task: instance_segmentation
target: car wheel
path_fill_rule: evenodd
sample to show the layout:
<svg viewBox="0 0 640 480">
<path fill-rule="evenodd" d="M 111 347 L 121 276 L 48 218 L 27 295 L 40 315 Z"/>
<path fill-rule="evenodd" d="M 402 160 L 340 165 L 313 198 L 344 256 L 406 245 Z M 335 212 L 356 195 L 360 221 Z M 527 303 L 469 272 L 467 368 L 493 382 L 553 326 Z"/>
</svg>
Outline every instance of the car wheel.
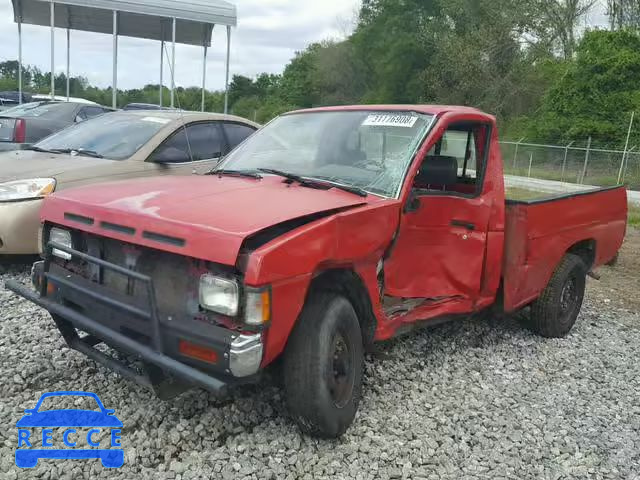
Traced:
<svg viewBox="0 0 640 480">
<path fill-rule="evenodd" d="M 353 422 L 361 398 L 364 355 L 361 330 L 354 308 L 346 298 L 334 293 L 322 292 L 310 297 L 291 336 L 284 358 L 284 382 L 288 408 L 294 420 L 305 433 L 324 438 L 335 438 L 343 434 Z"/>
<path fill-rule="evenodd" d="M 571 330 L 575 323 L 581 308 L 584 296 L 587 270 L 581 258 L 572 254 L 568 254 L 562 260 L 556 269 L 549 283 L 540 296 L 531 306 L 530 326 L 533 331 L 545 337 L 552 338 L 558 338 L 566 336 Z"/>
</svg>

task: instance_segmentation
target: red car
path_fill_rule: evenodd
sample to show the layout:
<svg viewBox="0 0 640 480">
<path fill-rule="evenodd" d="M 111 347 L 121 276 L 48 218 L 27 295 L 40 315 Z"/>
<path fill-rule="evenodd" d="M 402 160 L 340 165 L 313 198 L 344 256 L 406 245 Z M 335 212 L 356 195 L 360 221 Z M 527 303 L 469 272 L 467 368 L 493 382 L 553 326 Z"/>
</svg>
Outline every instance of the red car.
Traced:
<svg viewBox="0 0 640 480">
<path fill-rule="evenodd" d="M 42 215 L 46 260 L 33 268 L 37 293 L 11 282 L 9 288 L 47 309 L 69 345 L 121 373 L 153 387 L 161 396 L 171 396 L 192 384 L 220 393 L 229 385 L 250 380 L 280 357 L 290 412 L 303 431 L 325 437 L 339 436 L 352 424 L 361 396 L 364 352 L 371 344 L 405 333 L 414 328 L 491 309 L 512 312 L 530 305 L 530 329 L 548 338 L 568 335 L 581 309 L 587 273 L 616 256 L 626 230 L 626 193 L 620 187 L 529 202 L 506 201 L 496 119 L 473 108 L 440 106 L 350 106 L 299 111 L 280 116 L 237 148 L 208 176 L 134 180 L 63 191 L 46 198 Z M 141 358 L 146 376 L 93 348 L 101 342 Z"/>
</svg>

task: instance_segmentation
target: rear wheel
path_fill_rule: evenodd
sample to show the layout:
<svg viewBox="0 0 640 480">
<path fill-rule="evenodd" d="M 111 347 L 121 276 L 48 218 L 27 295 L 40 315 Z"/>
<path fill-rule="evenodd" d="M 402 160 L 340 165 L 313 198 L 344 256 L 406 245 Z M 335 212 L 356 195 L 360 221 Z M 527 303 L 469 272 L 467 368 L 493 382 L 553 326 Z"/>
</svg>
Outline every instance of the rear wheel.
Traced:
<svg viewBox="0 0 640 480">
<path fill-rule="evenodd" d="M 310 297 L 291 336 L 284 359 L 284 379 L 286 396 L 289 410 L 293 418 L 303 431 L 315 436 L 333 438 L 342 435 L 353 422 L 361 396 L 364 355 L 361 330 L 355 310 L 347 299 L 337 294 L 322 292 Z"/>
<path fill-rule="evenodd" d="M 583 302 L 586 282 L 586 267 L 581 258 L 572 254 L 567 254 L 562 260 L 556 269 L 549 283 L 540 296 L 531 306 L 530 326 L 533 331 L 545 337 L 558 338 L 566 336 L 571 330 L 575 323 Z"/>
</svg>

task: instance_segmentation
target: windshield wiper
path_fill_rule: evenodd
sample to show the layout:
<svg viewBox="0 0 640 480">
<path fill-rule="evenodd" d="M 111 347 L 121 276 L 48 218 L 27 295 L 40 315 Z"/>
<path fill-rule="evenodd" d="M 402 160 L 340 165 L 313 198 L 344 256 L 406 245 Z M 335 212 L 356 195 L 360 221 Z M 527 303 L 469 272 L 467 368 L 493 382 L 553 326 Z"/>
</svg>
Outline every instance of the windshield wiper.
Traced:
<svg viewBox="0 0 640 480">
<path fill-rule="evenodd" d="M 265 173 L 274 175 L 282 177 L 288 180 L 297 182 L 303 185 L 309 185 L 313 183 L 306 179 L 301 176 L 287 172 L 275 169 L 265 168 L 258 168 L 259 171 Z"/>
<path fill-rule="evenodd" d="M 254 172 L 243 170 L 231 170 L 222 169 L 218 170 L 212 170 L 204 175 L 234 176 L 239 177 L 244 177 L 251 178 L 259 180 L 263 178 L 260 174 Z"/>
<path fill-rule="evenodd" d="M 368 193 L 360 188 L 351 186 L 347 186 L 333 182 L 333 181 L 323 179 L 307 178 L 294 174 L 274 169 L 260 168 L 258 170 L 265 173 L 281 176 L 291 181 L 295 181 L 306 187 L 315 188 L 320 188 L 324 187 L 335 188 L 363 197 L 367 197 Z"/>
<path fill-rule="evenodd" d="M 327 184 L 330 185 L 334 188 L 336 188 L 362 197 L 366 197 L 368 196 L 368 192 L 358 187 L 352 186 L 348 186 L 340 184 L 335 183 L 330 181 L 326 181 Z"/>
<path fill-rule="evenodd" d="M 64 148 L 66 149 L 53 149 L 49 150 L 50 153 L 65 154 L 73 154 L 91 157 L 96 158 L 104 158 L 104 156 L 92 150 L 80 149 Z"/>
<path fill-rule="evenodd" d="M 51 150 L 50 150 L 39 147 L 35 145 L 32 145 L 24 148 L 25 150 L 38 152 L 45 153 L 51 153 L 55 154 L 59 152 Z"/>
</svg>

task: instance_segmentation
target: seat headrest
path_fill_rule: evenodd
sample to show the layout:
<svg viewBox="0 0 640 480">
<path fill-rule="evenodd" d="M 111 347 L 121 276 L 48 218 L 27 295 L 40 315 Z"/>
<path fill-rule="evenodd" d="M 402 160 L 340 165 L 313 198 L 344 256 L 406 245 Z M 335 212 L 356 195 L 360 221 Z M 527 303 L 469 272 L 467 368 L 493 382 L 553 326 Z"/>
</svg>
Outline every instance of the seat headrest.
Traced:
<svg viewBox="0 0 640 480">
<path fill-rule="evenodd" d="M 457 184 L 458 180 L 458 162 L 455 157 L 438 155 L 433 155 L 425 158 L 416 177 L 416 182 L 420 185 L 427 185 L 448 186 Z"/>
</svg>

